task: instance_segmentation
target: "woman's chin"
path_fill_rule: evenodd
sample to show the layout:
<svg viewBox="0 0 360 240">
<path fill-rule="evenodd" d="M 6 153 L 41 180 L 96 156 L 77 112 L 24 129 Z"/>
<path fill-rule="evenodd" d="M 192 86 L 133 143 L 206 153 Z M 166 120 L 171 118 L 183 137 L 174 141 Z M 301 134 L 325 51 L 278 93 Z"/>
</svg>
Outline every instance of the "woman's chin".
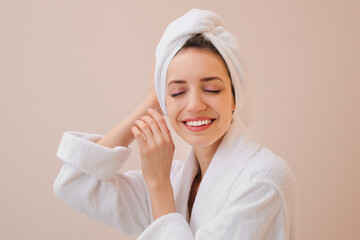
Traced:
<svg viewBox="0 0 360 240">
<path fill-rule="evenodd" d="M 209 136 L 189 136 L 185 137 L 182 137 L 182 139 L 194 148 L 206 148 L 211 146 L 221 141 L 221 138 L 209 138 Z"/>
</svg>

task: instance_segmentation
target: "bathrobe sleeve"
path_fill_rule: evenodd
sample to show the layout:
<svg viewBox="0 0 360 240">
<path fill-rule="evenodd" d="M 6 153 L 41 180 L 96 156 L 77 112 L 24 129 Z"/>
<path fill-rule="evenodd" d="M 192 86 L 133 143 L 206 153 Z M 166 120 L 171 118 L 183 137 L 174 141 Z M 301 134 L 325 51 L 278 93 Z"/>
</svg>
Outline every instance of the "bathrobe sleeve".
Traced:
<svg viewBox="0 0 360 240">
<path fill-rule="evenodd" d="M 114 148 L 110 148 L 94 143 L 104 136 L 101 135 L 69 131 L 64 133 L 57 152 L 57 157 L 61 159 L 64 163 L 54 183 L 54 192 L 59 199 L 88 216 L 112 226 L 127 234 L 137 234 L 142 232 L 150 223 L 152 218 L 151 211 L 149 211 L 149 197 L 147 188 L 142 176 L 141 171 L 135 170 L 119 173 L 118 172 L 129 156 L 131 152 L 129 148 L 119 146 Z"/>
<path fill-rule="evenodd" d="M 286 216 L 286 206 L 276 187 L 266 183 L 248 182 L 244 182 L 234 188 L 228 200 L 224 205 L 223 210 L 213 219 L 193 233 L 188 224 L 182 215 L 178 213 L 171 213 L 163 216 L 155 220 L 143 233 L 138 239 L 143 240 L 149 239 L 168 240 L 188 240 L 192 239 L 203 240 L 218 240 L 222 239 L 233 240 L 277 240 L 290 239 L 287 231 L 288 227 Z"/>
</svg>

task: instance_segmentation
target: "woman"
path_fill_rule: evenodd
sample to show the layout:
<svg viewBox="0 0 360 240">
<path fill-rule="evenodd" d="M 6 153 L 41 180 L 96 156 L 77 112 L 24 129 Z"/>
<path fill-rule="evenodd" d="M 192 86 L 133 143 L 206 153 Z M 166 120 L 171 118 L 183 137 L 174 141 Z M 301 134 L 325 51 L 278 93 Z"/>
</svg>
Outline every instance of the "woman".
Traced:
<svg viewBox="0 0 360 240">
<path fill-rule="evenodd" d="M 141 233 L 139 239 L 277 239 L 296 239 L 296 189 L 294 177 L 286 162 L 266 148 L 254 142 L 247 141 L 244 133 L 246 125 L 251 122 L 250 91 L 242 54 L 236 40 L 225 28 L 220 18 L 214 12 L 193 9 L 168 26 L 157 48 L 154 69 L 154 83 L 147 99 L 126 119 L 105 136 L 80 132 L 65 132 L 57 154 L 64 164 L 54 184 L 54 191 L 59 198 L 73 207 L 93 218 L 111 225 L 128 234 Z M 162 114 L 167 115 L 173 128 L 179 136 L 193 147 L 185 163 L 173 159 L 174 145 Z M 123 173 L 117 173 L 130 154 L 128 146 L 135 138 L 139 146 L 142 171 L 130 171 Z"/>
</svg>

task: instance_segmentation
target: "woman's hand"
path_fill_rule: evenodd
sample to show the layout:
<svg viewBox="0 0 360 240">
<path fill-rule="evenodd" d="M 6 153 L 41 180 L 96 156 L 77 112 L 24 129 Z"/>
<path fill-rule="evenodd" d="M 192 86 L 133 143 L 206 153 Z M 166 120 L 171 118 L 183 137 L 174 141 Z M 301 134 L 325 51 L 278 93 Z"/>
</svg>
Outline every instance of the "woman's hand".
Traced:
<svg viewBox="0 0 360 240">
<path fill-rule="evenodd" d="M 149 108 L 147 112 L 148 114 L 135 121 L 135 125 L 130 129 L 138 142 L 141 158 L 142 172 L 143 176 L 149 187 L 158 186 L 165 182 L 170 183 L 170 172 L 173 158 L 174 148 L 174 144 L 169 130 L 164 119 L 160 113 L 153 109 Z"/>
</svg>

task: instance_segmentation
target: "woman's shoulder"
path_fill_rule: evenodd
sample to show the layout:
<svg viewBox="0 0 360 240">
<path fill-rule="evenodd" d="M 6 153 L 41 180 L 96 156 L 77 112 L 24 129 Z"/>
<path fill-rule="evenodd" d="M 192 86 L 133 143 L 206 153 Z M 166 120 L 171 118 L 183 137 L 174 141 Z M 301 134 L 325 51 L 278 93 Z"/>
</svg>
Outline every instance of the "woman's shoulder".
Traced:
<svg viewBox="0 0 360 240">
<path fill-rule="evenodd" d="M 260 183 L 269 184 L 279 189 L 285 188 L 292 187 L 291 185 L 295 185 L 295 178 L 293 173 L 290 167 L 286 161 L 281 157 L 276 154 L 267 147 L 261 147 L 259 151 L 249 160 L 246 168 L 245 169 L 246 174 L 250 181 Z"/>
</svg>

